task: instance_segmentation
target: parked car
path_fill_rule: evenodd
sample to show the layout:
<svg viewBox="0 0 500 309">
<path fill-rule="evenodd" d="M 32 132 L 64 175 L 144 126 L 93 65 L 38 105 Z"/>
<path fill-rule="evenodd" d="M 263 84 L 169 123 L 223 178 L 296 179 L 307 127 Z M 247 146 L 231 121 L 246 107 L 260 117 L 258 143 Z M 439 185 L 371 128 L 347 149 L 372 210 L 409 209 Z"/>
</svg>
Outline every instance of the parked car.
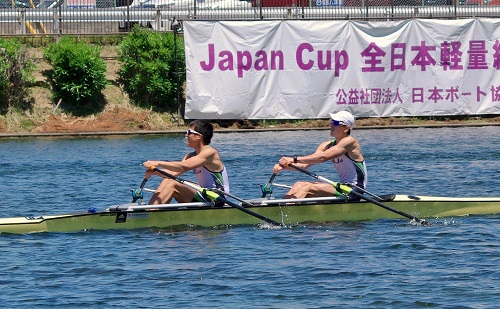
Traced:
<svg viewBox="0 0 500 309">
<path fill-rule="evenodd" d="M 453 0 L 425 0 L 424 3 L 424 4 L 429 6 L 438 5 L 453 5 Z"/>
<path fill-rule="evenodd" d="M 309 5 L 309 0 L 253 0 L 252 2 L 252 6 L 257 7 L 308 7 Z M 311 3 L 317 3 L 313 0 L 312 0 Z"/>
<path fill-rule="evenodd" d="M 64 3 L 64 0 L 43 0 L 43 1 L 39 3 L 36 7 L 38 9 L 52 9 L 58 7 Z"/>
<path fill-rule="evenodd" d="M 134 0 L 99 0 L 95 0 L 96 6 L 96 8 L 114 8 L 132 6 L 134 1 Z M 135 1 L 139 1 L 137 0 L 135 0 Z"/>
<path fill-rule="evenodd" d="M 120 7 L 125 6 L 132 5 L 133 1 L 134 0 L 116 0 L 116 7 Z"/>
<path fill-rule="evenodd" d="M 159 8 L 192 9 L 196 6 L 197 9 L 222 9 L 231 8 L 236 9 L 250 7 L 252 6 L 252 0 L 134 0 L 130 8 Z"/>
<path fill-rule="evenodd" d="M 468 5 L 477 6 L 488 5 L 492 2 L 489 0 L 459 0 L 459 4 L 462 5 Z"/>
<path fill-rule="evenodd" d="M 130 7 L 133 8 L 169 8 L 175 5 L 175 1 L 171 0 L 136 0 L 138 1 L 133 1 L 133 2 Z"/>
<path fill-rule="evenodd" d="M 7 9 L 24 8 L 28 8 L 31 6 L 25 2 L 24 2 L 17 0 L 0 0 L 0 9 Z"/>
</svg>

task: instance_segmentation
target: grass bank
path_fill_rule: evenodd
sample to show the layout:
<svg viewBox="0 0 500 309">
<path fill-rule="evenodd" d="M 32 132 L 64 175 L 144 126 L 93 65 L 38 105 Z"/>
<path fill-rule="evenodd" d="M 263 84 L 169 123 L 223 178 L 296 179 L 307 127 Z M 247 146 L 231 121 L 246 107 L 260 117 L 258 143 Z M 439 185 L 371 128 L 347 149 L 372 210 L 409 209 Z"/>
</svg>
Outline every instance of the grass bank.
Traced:
<svg viewBox="0 0 500 309">
<path fill-rule="evenodd" d="M 104 109 L 99 113 L 84 117 L 75 117 L 66 113 L 59 108 L 57 102 L 52 101 L 50 86 L 42 72 L 50 68 L 42 57 L 42 47 L 30 47 L 29 54 L 36 63 L 35 81 L 31 88 L 31 95 L 33 106 L 31 110 L 23 112 L 12 110 L 0 116 L 0 134 L 72 133 L 127 132 L 168 131 L 184 129 L 186 122 L 176 114 L 158 112 L 131 105 L 127 96 L 122 90 L 117 82 L 117 74 L 120 64 L 117 59 L 116 45 L 104 45 L 101 55 L 105 60 L 107 68 L 106 75 L 109 84 L 103 92 L 106 102 Z M 357 127 L 417 126 L 426 125 L 455 125 L 466 124 L 470 125 L 489 124 L 500 124 L 500 116 L 471 117 L 467 116 L 455 116 L 453 117 L 399 117 L 358 119 L 356 123 Z M 289 129 L 302 128 L 320 128 L 328 126 L 328 120 L 293 120 L 289 121 L 275 120 L 262 120 L 258 121 L 240 120 L 225 120 L 215 122 L 217 128 L 238 129 L 252 129 L 275 128 Z"/>
</svg>

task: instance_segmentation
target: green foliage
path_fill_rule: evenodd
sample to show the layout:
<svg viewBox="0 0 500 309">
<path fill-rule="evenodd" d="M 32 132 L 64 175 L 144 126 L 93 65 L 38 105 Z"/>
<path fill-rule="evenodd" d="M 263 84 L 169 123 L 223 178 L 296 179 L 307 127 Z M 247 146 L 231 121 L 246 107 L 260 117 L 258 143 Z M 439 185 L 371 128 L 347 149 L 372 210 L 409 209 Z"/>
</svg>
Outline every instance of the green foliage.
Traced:
<svg viewBox="0 0 500 309">
<path fill-rule="evenodd" d="M 29 98 L 30 93 L 29 88 L 30 84 L 34 81 L 34 77 L 33 73 L 35 68 L 34 62 L 28 56 L 26 50 L 22 48 L 21 44 L 17 41 L 12 39 L 0 39 L 0 110 L 3 114 L 11 107 L 21 110 L 26 110 L 31 108 L 32 103 Z"/>
<path fill-rule="evenodd" d="M 74 114 L 83 114 L 96 112 L 98 108 L 102 108 L 105 102 L 101 92 L 108 84 L 106 77 L 106 65 L 103 59 L 99 58 L 102 47 L 76 41 L 70 37 L 63 37 L 59 42 L 51 44 L 43 51 L 43 57 L 53 67 L 46 74 L 52 86 L 53 96 L 54 100 L 62 99 L 63 104 L 60 106 Z"/>
<path fill-rule="evenodd" d="M 101 35 L 85 34 L 78 34 L 78 41 L 96 45 L 101 46 L 115 46 L 119 44 L 123 39 L 126 35 L 127 34 L 123 33 L 118 34 L 105 34 Z M 54 42 L 55 36 L 34 36 L 29 34 L 22 36 L 16 36 L 16 40 L 20 42 L 23 45 L 27 47 L 39 48 L 46 47 Z"/>
<path fill-rule="evenodd" d="M 118 51 L 119 59 L 122 64 L 120 71 L 118 72 L 119 80 L 132 102 L 143 107 L 152 107 L 158 110 L 177 111 L 179 105 L 177 101 L 177 90 L 181 91 L 181 86 L 185 78 L 184 45 L 182 36 L 178 35 L 174 39 L 174 33 L 170 32 L 165 33 L 152 31 L 148 29 L 135 26 L 129 34 L 124 39 L 120 45 Z M 177 54 L 178 76 L 176 76 L 175 55 L 175 49 L 177 49 Z M 178 77 L 179 85 L 177 82 Z"/>
</svg>

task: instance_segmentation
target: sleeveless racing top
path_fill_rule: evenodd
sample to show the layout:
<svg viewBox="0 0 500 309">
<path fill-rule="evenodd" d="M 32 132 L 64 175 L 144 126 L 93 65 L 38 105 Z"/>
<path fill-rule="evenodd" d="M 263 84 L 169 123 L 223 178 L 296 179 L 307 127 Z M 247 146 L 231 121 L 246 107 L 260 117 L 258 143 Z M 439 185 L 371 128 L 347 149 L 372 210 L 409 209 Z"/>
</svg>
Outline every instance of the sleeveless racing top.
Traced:
<svg viewBox="0 0 500 309">
<path fill-rule="evenodd" d="M 204 188 L 216 188 L 225 192 L 229 192 L 229 184 L 227 172 L 223 163 L 223 169 L 219 172 L 214 172 L 209 170 L 204 166 L 193 169 L 194 174 L 197 179 L 199 185 Z M 193 152 L 188 154 L 187 158 L 195 156 L 197 152 Z"/>
<path fill-rule="evenodd" d="M 365 161 L 358 162 L 353 160 L 345 153 L 339 157 L 333 159 L 332 162 L 336 169 L 340 179 L 344 183 L 350 183 L 355 185 L 364 189 L 366 188 L 367 180 L 367 173 Z M 332 140 L 330 144 L 325 148 L 328 149 L 336 145 L 336 141 Z"/>
</svg>

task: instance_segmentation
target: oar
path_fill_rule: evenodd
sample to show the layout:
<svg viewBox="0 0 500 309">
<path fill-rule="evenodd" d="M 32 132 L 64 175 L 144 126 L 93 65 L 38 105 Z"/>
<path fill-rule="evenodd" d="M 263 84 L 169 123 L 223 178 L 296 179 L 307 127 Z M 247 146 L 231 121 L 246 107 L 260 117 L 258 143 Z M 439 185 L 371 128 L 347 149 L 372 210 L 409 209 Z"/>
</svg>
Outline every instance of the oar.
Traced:
<svg viewBox="0 0 500 309">
<path fill-rule="evenodd" d="M 148 178 L 144 178 L 139 188 L 139 189 L 132 190 L 132 194 L 133 198 L 132 203 L 134 203 L 139 199 L 143 200 L 143 192 L 142 192 L 145 185 L 148 180 Z"/>
<path fill-rule="evenodd" d="M 211 200 L 215 202 L 221 201 L 237 209 L 255 217 L 271 224 L 278 226 L 286 226 L 283 224 L 266 217 L 252 211 L 242 206 L 228 200 L 224 198 L 215 192 L 208 188 L 204 188 L 198 185 L 188 181 L 184 180 L 156 167 L 150 169 L 172 179 L 193 189 L 199 192 L 204 196 L 206 196 Z"/>
<path fill-rule="evenodd" d="M 273 173 L 270 179 L 266 185 L 263 185 L 261 186 L 262 196 L 260 197 L 264 198 L 269 193 L 271 197 L 273 192 L 272 185 L 272 183 L 274 180 L 277 174 L 278 173 Z"/>
<path fill-rule="evenodd" d="M 210 191 L 212 191 L 216 193 L 221 195 L 228 196 L 236 200 L 241 202 L 243 204 L 241 205 L 253 206 L 253 204 L 247 201 L 236 196 L 219 189 L 215 188 L 211 188 Z"/>
<path fill-rule="evenodd" d="M 354 184 L 353 184 L 346 183 L 344 184 L 350 187 L 359 190 L 357 191 L 362 191 L 362 192 L 371 196 L 375 198 L 380 201 L 383 201 L 383 199 L 375 194 L 368 191 Z"/>
<path fill-rule="evenodd" d="M 368 197 L 358 192 L 346 185 L 335 182 L 321 176 L 315 174 L 311 172 L 292 163 L 290 163 L 289 166 L 299 171 L 315 178 L 326 183 L 333 185 L 337 190 L 341 191 L 346 194 L 352 194 L 361 198 L 376 205 L 381 207 L 417 222 L 424 225 L 430 225 L 427 221 L 423 220 L 399 210 L 385 204 L 381 202 Z"/>
</svg>

